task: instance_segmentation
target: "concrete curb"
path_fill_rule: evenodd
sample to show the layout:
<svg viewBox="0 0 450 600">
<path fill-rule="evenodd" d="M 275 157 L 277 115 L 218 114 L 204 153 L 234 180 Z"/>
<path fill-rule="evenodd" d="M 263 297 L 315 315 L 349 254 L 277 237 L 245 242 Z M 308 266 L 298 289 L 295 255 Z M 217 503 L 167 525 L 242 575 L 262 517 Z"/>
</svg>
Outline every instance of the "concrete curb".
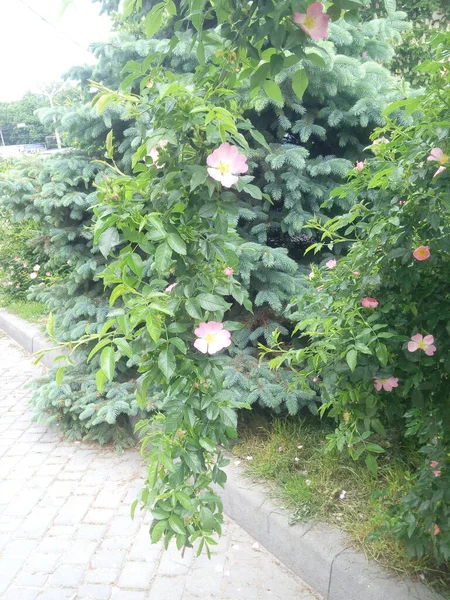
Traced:
<svg viewBox="0 0 450 600">
<path fill-rule="evenodd" d="M 363 554 L 353 549 L 346 534 L 333 526 L 322 523 L 312 522 L 289 524 L 290 513 L 275 504 L 267 495 L 267 490 L 262 483 L 255 482 L 232 462 L 226 469 L 228 480 L 224 490 L 218 488 L 227 514 L 296 574 L 327 600 L 445 600 L 442 596 L 407 578 L 403 579 L 367 560 Z M 38 328 L 0 308 L 0 328 L 26 350 L 32 352 L 51 347 L 51 343 Z M 45 356 L 42 362 L 51 368 L 54 359 L 61 351 L 53 351 Z"/>
<path fill-rule="evenodd" d="M 44 349 L 51 348 L 52 344 L 41 330 L 37 326 L 30 323 L 21 318 L 10 313 L 6 310 L 0 308 L 0 330 L 2 330 L 27 351 L 33 354 L 34 353 Z M 40 363 L 50 368 L 53 366 L 54 359 L 62 354 L 68 353 L 63 349 L 49 352 L 44 355 Z"/>
</svg>

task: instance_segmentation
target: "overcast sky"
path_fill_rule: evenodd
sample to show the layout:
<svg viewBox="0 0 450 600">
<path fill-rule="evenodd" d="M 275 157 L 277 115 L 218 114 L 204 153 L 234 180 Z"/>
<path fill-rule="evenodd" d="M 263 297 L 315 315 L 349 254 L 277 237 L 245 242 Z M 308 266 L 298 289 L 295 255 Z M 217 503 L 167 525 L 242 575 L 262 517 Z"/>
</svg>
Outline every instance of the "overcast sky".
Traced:
<svg viewBox="0 0 450 600">
<path fill-rule="evenodd" d="M 86 50 L 91 42 L 108 40 L 110 25 L 108 17 L 99 15 L 100 5 L 89 0 L 73 0 L 61 17 L 62 0 L 0 0 L 0 101 L 8 101 L 20 99 L 27 90 L 34 91 L 39 84 L 59 80 L 64 72 L 72 66 L 94 61 L 95 57 Z M 47 20 L 50 24 L 44 21 L 36 12 Z"/>
</svg>

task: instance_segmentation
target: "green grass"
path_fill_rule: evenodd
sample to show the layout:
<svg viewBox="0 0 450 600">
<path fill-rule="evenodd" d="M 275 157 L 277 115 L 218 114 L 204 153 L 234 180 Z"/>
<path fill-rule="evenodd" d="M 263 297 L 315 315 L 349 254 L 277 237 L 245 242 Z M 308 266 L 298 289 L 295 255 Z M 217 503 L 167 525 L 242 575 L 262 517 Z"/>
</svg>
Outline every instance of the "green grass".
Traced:
<svg viewBox="0 0 450 600">
<path fill-rule="evenodd" d="M 47 320 L 48 310 L 44 305 L 38 302 L 30 301 L 11 301 L 7 302 L 2 302 L 2 306 L 7 310 L 12 313 L 30 322 L 45 325 Z"/>
<path fill-rule="evenodd" d="M 402 546 L 387 533 L 379 533 L 369 542 L 368 537 L 389 521 L 388 506 L 403 496 L 408 490 L 418 456 L 411 450 L 394 451 L 381 462 L 377 478 L 368 471 L 363 462 L 355 462 L 343 453 L 333 457 L 325 451 L 325 437 L 331 430 L 318 421 L 296 419 L 265 421 L 253 416 L 240 427 L 240 439 L 233 449 L 233 453 L 239 457 L 251 474 L 268 482 L 272 495 L 280 499 L 283 505 L 290 510 L 293 521 L 313 518 L 330 523 L 348 532 L 356 547 L 363 550 L 366 556 L 400 572 L 423 578 L 442 588 L 450 589 L 449 571 L 436 569 L 430 560 L 409 560 Z"/>
</svg>

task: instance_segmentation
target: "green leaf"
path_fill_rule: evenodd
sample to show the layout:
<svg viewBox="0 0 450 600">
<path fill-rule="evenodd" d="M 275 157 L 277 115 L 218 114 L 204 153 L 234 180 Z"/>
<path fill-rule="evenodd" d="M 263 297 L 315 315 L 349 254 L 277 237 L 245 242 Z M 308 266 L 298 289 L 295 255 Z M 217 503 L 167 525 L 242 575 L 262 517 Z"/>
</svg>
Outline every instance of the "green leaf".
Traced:
<svg viewBox="0 0 450 600">
<path fill-rule="evenodd" d="M 115 337 L 114 342 L 119 349 L 122 350 L 127 357 L 131 359 L 133 355 L 130 345 L 126 339 L 124 338 L 116 338 Z"/>
<path fill-rule="evenodd" d="M 180 491 L 175 493 L 175 497 L 186 510 L 192 510 L 193 508 L 193 504 L 191 498 L 185 493 Z"/>
<path fill-rule="evenodd" d="M 110 130 L 106 138 L 106 142 L 107 158 L 113 158 L 113 132 L 114 131 Z"/>
<path fill-rule="evenodd" d="M 136 253 L 133 253 L 127 257 L 127 264 L 136 275 L 141 276 L 143 272 L 143 262 L 141 257 Z"/>
<path fill-rule="evenodd" d="M 145 21 L 145 30 L 146 34 L 149 39 L 153 37 L 157 33 L 161 27 L 163 23 L 164 14 L 163 9 L 165 8 L 165 4 L 166 3 L 162 2 L 155 5 L 146 16 Z"/>
<path fill-rule="evenodd" d="M 256 88 L 261 86 L 264 82 L 270 70 L 270 63 L 265 63 L 261 64 L 251 77 L 250 82 L 251 88 Z"/>
<path fill-rule="evenodd" d="M 58 368 L 55 374 L 55 381 L 58 386 L 60 386 L 62 382 L 65 370 L 66 370 L 67 366 L 63 366 Z"/>
<path fill-rule="evenodd" d="M 271 76 L 273 77 L 279 73 L 283 68 L 284 64 L 284 59 L 283 55 L 275 53 L 270 58 L 270 62 Z"/>
<path fill-rule="evenodd" d="M 191 298 L 193 299 L 188 299 L 185 304 L 185 308 L 187 313 L 192 317 L 195 319 L 202 319 L 203 317 L 201 310 L 201 308 L 199 302 L 196 298 Z"/>
<path fill-rule="evenodd" d="M 197 299 L 201 307 L 205 310 L 213 312 L 218 311 L 223 311 L 228 309 L 230 305 L 220 296 L 213 295 L 213 294 L 204 293 L 198 295 Z"/>
<path fill-rule="evenodd" d="M 158 542 L 162 537 L 166 529 L 168 521 L 164 520 L 159 520 L 156 524 L 151 531 L 151 541 L 153 544 Z"/>
<path fill-rule="evenodd" d="M 265 138 L 261 132 L 255 129 L 250 129 L 249 132 L 252 137 L 259 143 L 268 150 L 270 151 L 270 147 L 267 142 Z"/>
<path fill-rule="evenodd" d="M 382 343 L 380 343 L 376 346 L 375 351 L 375 353 L 378 359 L 383 366 L 386 366 L 388 361 L 388 351 L 386 345 Z"/>
<path fill-rule="evenodd" d="M 108 378 L 111 382 L 114 376 L 115 366 L 115 354 L 112 346 L 108 346 L 103 349 L 100 356 L 100 365 L 107 378 Z"/>
<path fill-rule="evenodd" d="M 170 379 L 175 371 L 176 365 L 176 361 L 175 356 L 170 348 L 167 348 L 162 351 L 159 356 L 158 361 L 158 365 L 161 371 L 167 379 Z"/>
<path fill-rule="evenodd" d="M 186 250 L 186 245 L 180 235 L 176 233 L 170 233 L 167 237 L 167 242 L 172 249 L 178 254 L 182 255 L 186 255 L 187 251 Z"/>
<path fill-rule="evenodd" d="M 158 319 L 156 314 L 149 313 L 146 318 L 146 327 L 149 334 L 152 339 L 157 343 L 160 339 L 162 327 L 161 320 L 162 319 Z"/>
<path fill-rule="evenodd" d="M 280 87 L 274 81 L 270 80 L 266 80 L 263 86 L 265 92 L 270 99 L 279 103 L 283 103 L 283 96 Z"/>
<path fill-rule="evenodd" d="M 216 521 L 212 512 L 210 509 L 204 506 L 200 510 L 200 523 L 203 529 L 207 531 L 212 531 L 212 530 L 216 523 Z"/>
<path fill-rule="evenodd" d="M 376 457 L 372 454 L 366 454 L 365 459 L 365 463 L 368 469 L 373 475 L 377 475 L 378 469 L 378 465 Z"/>
<path fill-rule="evenodd" d="M 292 77 L 292 87 L 294 92 L 299 99 L 302 99 L 305 91 L 307 89 L 309 81 L 307 73 L 305 69 L 301 69 L 295 73 Z"/>
<path fill-rule="evenodd" d="M 180 517 L 176 516 L 177 515 L 172 515 L 169 519 L 169 525 L 173 531 L 174 531 L 179 534 L 186 534 L 183 522 Z"/>
<path fill-rule="evenodd" d="M 370 452 L 377 453 L 384 453 L 385 451 L 385 449 L 379 445 L 371 442 L 366 445 L 366 450 Z"/>
<path fill-rule="evenodd" d="M 348 365 L 352 372 L 355 370 L 357 361 L 357 351 L 354 349 L 352 349 L 347 352 L 346 356 L 346 360 Z"/>
<path fill-rule="evenodd" d="M 171 263 L 172 255 L 172 250 L 168 243 L 161 243 L 156 250 L 155 255 L 155 264 L 156 268 L 159 273 L 164 273 L 168 271 Z"/>
<path fill-rule="evenodd" d="M 54 315 L 50 312 L 49 317 L 48 315 L 47 325 L 46 329 L 49 336 L 49 337 L 54 338 L 55 334 L 55 322 Z"/>
<path fill-rule="evenodd" d="M 100 251 L 105 258 L 107 258 L 109 254 L 111 249 L 120 243 L 120 237 L 118 232 L 115 227 L 110 227 L 103 232 L 100 236 L 98 245 Z"/>
<path fill-rule="evenodd" d="M 307 58 L 311 63 L 317 66 L 324 68 L 327 64 L 325 60 L 321 55 L 311 51 L 306 50 Z"/>
<path fill-rule="evenodd" d="M 105 384 L 107 379 L 105 374 L 103 370 L 99 369 L 96 373 L 96 377 L 95 375 L 96 381 L 96 386 L 99 393 L 103 393 Z"/>
</svg>

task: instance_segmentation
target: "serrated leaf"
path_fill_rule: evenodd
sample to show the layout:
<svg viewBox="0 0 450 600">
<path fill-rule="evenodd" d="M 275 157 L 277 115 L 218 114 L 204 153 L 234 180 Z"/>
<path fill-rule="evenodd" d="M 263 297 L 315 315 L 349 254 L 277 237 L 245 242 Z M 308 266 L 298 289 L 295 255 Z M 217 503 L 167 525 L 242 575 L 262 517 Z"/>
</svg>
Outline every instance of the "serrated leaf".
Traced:
<svg viewBox="0 0 450 600">
<path fill-rule="evenodd" d="M 145 31 L 148 38 L 150 39 L 158 32 L 161 27 L 163 23 L 163 19 L 164 15 L 163 9 L 165 8 L 165 4 L 166 3 L 162 2 L 155 5 L 146 16 L 145 21 Z"/>
<path fill-rule="evenodd" d="M 103 393 L 106 381 L 106 376 L 103 370 L 99 369 L 96 373 L 95 380 L 96 378 L 96 386 L 99 393 Z"/>
<path fill-rule="evenodd" d="M 229 304 L 220 296 L 213 295 L 213 294 L 204 293 L 198 295 L 197 299 L 200 305 L 203 309 L 211 312 L 228 310 Z"/>
<path fill-rule="evenodd" d="M 375 351 L 375 353 L 378 359 L 383 366 L 386 366 L 388 361 L 388 352 L 387 348 L 385 344 L 380 343 L 376 346 Z"/>
<path fill-rule="evenodd" d="M 180 235 L 176 233 L 170 233 L 167 237 L 167 242 L 172 249 L 178 254 L 182 255 L 186 255 L 187 251 L 186 250 L 186 245 Z"/>
<path fill-rule="evenodd" d="M 259 143 L 268 150 L 270 151 L 270 147 L 267 142 L 265 138 L 261 132 L 255 129 L 250 129 L 249 132 L 252 137 Z"/>
<path fill-rule="evenodd" d="M 266 80 L 263 85 L 264 90 L 268 97 L 274 101 L 279 103 L 283 103 L 283 96 L 280 87 L 272 80 Z"/>
<path fill-rule="evenodd" d="M 100 251 L 105 258 L 107 258 L 112 248 L 120 243 L 120 237 L 118 232 L 115 227 L 110 227 L 103 232 L 100 236 L 98 245 Z"/>
<path fill-rule="evenodd" d="M 151 541 L 153 544 L 159 542 L 162 537 L 166 529 L 168 521 L 164 520 L 159 520 L 156 524 L 151 531 Z"/>
<path fill-rule="evenodd" d="M 346 356 L 346 360 L 348 365 L 352 372 L 355 370 L 357 361 L 357 351 L 354 349 L 352 349 L 347 352 Z"/>
<path fill-rule="evenodd" d="M 378 469 L 378 465 L 376 457 L 372 454 L 366 454 L 365 459 L 365 463 L 368 469 L 373 475 L 377 475 Z"/>
<path fill-rule="evenodd" d="M 108 346 L 103 349 L 100 356 L 100 365 L 107 378 L 108 378 L 111 382 L 114 376 L 115 366 L 115 354 L 112 346 Z"/>
<path fill-rule="evenodd" d="M 195 319 L 202 319 L 202 316 L 201 307 L 197 299 L 195 298 L 191 298 L 186 301 L 185 306 L 186 311 L 189 315 Z"/>
<path fill-rule="evenodd" d="M 161 318 L 158 319 L 156 314 L 149 313 L 146 318 L 146 327 L 149 334 L 152 339 L 156 342 L 158 342 L 160 338 L 162 329 Z"/>
<path fill-rule="evenodd" d="M 161 371 L 167 379 L 170 379 L 174 372 L 176 367 L 176 360 L 172 350 L 170 348 L 162 350 L 158 358 L 158 365 Z"/>
<path fill-rule="evenodd" d="M 184 535 L 186 533 L 185 530 L 183 522 L 180 517 L 176 516 L 177 515 L 172 515 L 169 519 L 169 525 L 173 531 L 177 532 L 176 533 Z"/>
<path fill-rule="evenodd" d="M 110 130 L 106 138 L 106 144 L 105 142 L 107 153 L 107 158 L 113 158 L 113 132 L 114 131 Z"/>
<path fill-rule="evenodd" d="M 175 497 L 186 510 L 192 510 L 193 506 L 191 499 L 186 493 L 180 491 L 175 493 Z"/>
<path fill-rule="evenodd" d="M 301 69 L 295 73 L 292 77 L 292 87 L 294 92 L 299 99 L 302 99 L 305 91 L 308 87 L 309 81 L 307 73 L 305 69 Z"/>
<path fill-rule="evenodd" d="M 172 250 L 170 246 L 166 243 L 161 243 L 156 250 L 155 255 L 155 266 L 159 273 L 164 273 L 168 271 L 171 263 L 172 255 Z"/>
</svg>

